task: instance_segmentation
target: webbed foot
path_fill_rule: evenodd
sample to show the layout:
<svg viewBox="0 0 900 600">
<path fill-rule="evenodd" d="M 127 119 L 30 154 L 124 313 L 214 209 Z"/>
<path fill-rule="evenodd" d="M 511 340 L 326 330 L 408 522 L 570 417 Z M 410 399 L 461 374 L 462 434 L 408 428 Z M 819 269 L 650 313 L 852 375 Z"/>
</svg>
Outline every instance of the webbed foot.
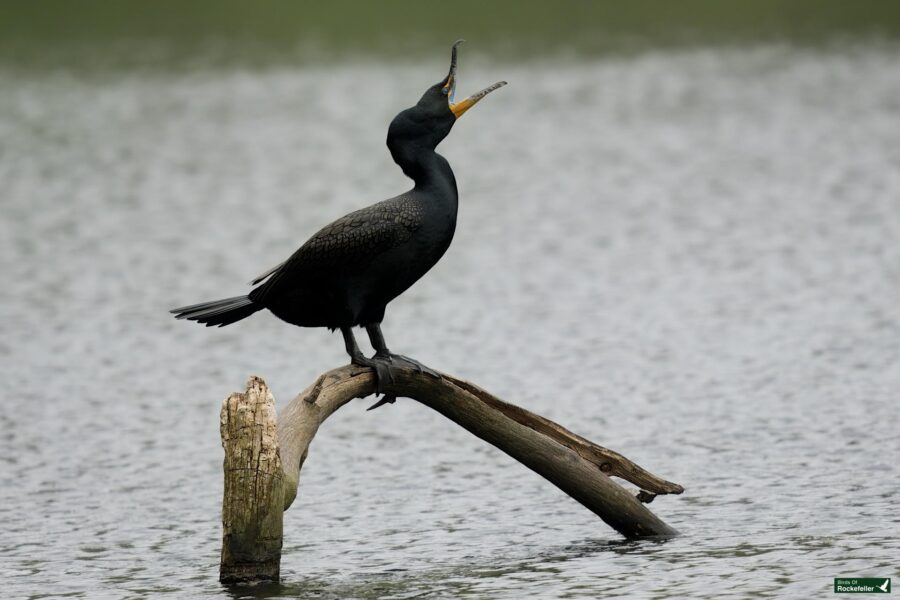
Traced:
<svg viewBox="0 0 900 600">
<path fill-rule="evenodd" d="M 412 358 L 398 354 L 387 354 L 392 363 L 405 363 L 415 369 L 418 373 L 422 374 L 423 373 L 440 380 L 442 378 L 440 374 L 429 367 Z"/>
<path fill-rule="evenodd" d="M 410 366 L 418 372 L 426 374 L 437 379 L 441 379 L 441 375 L 432 369 L 413 359 L 405 356 L 384 351 L 380 351 L 370 358 L 366 357 L 360 353 L 352 355 L 350 363 L 358 366 L 369 367 L 374 370 L 376 379 L 376 393 L 383 396 L 366 410 L 372 410 L 389 403 L 394 403 L 397 398 L 396 394 L 385 392 L 385 385 L 394 383 L 395 379 L 392 367 L 399 364 Z"/>
<path fill-rule="evenodd" d="M 368 358 L 360 354 L 351 358 L 351 364 L 365 367 L 369 367 L 373 369 L 375 373 L 376 383 L 376 394 L 383 394 L 385 383 L 394 383 L 394 378 L 391 369 L 391 363 L 379 357 Z"/>
</svg>

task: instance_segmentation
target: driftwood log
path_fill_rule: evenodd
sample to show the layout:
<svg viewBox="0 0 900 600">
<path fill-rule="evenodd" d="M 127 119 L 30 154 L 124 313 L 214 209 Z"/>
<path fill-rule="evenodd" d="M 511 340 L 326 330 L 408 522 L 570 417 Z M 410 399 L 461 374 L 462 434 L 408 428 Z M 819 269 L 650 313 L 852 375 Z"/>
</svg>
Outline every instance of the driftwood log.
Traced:
<svg viewBox="0 0 900 600">
<path fill-rule="evenodd" d="M 278 581 L 282 539 L 282 512 L 290 506 L 298 493 L 299 475 L 313 437 L 325 419 L 350 400 L 375 393 L 375 376 L 370 368 L 346 366 L 325 373 L 289 403 L 276 417 L 274 400 L 263 379 L 251 377 L 244 393 L 234 393 L 224 401 L 221 414 L 221 433 L 225 456 L 224 464 L 223 537 L 220 577 L 221 582 Z M 680 494 L 684 488 L 656 476 L 614 451 L 603 448 L 549 420 L 497 398 L 474 385 L 444 374 L 441 380 L 407 367 L 394 367 L 394 380 L 385 390 L 399 397 L 410 397 L 436 411 L 535 471 L 593 512 L 625 537 L 674 536 L 676 532 L 643 505 L 659 494 Z M 614 475 L 641 488 L 636 496 L 611 480 Z"/>
</svg>

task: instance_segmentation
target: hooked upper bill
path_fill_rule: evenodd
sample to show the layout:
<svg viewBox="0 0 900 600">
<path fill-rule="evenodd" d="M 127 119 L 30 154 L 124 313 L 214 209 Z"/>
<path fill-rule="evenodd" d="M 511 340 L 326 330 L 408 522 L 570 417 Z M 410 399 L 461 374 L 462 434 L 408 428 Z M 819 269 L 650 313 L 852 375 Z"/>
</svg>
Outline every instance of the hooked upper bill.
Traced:
<svg viewBox="0 0 900 600">
<path fill-rule="evenodd" d="M 457 119 L 464 113 L 489 93 L 507 84 L 507 81 L 500 81 L 489 86 L 459 102 L 454 101 L 457 79 L 456 75 L 457 65 L 458 46 L 462 44 L 465 40 L 458 40 L 453 44 L 451 59 L 450 70 L 448 75 L 442 83 L 444 94 L 448 96 L 448 104 L 451 111 Z"/>
</svg>

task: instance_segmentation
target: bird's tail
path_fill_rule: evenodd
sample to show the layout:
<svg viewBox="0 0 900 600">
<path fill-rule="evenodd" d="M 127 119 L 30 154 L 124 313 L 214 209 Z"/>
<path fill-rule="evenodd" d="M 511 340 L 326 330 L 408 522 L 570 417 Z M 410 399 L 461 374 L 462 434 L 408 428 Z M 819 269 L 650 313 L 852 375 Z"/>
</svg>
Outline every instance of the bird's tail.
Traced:
<svg viewBox="0 0 900 600">
<path fill-rule="evenodd" d="M 260 304 L 255 304 L 248 296 L 240 296 L 173 309 L 170 312 L 175 314 L 177 319 L 185 319 L 199 322 L 211 326 L 217 326 L 222 327 L 243 319 L 263 308 Z"/>
</svg>

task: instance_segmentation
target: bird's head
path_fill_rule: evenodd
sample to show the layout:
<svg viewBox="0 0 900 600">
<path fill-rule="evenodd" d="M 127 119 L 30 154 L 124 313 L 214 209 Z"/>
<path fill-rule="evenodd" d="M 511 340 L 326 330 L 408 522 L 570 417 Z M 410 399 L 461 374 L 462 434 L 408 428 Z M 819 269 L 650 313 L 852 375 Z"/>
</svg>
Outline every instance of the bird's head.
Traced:
<svg viewBox="0 0 900 600">
<path fill-rule="evenodd" d="M 448 75 L 439 82 L 428 88 L 416 105 L 399 113 L 391 123 L 388 133 L 388 145 L 413 143 L 433 149 L 447 136 L 455 122 L 470 108 L 491 92 L 505 85 L 505 81 L 498 82 L 460 101 L 455 101 L 455 96 L 458 47 L 465 40 L 459 40 L 452 45 L 451 61 Z"/>
</svg>

